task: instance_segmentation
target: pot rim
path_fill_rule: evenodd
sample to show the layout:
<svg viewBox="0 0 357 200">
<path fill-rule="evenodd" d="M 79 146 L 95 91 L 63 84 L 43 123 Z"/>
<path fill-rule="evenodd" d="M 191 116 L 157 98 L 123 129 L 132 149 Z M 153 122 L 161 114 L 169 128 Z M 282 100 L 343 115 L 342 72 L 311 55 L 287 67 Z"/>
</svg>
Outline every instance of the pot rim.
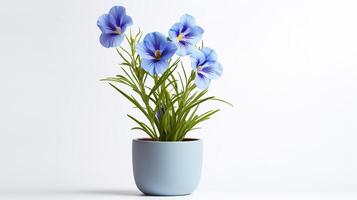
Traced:
<svg viewBox="0 0 357 200">
<path fill-rule="evenodd" d="M 137 138 L 133 139 L 133 142 L 151 143 L 172 143 L 179 144 L 190 143 L 201 142 L 202 140 L 203 139 L 195 138 L 184 138 L 184 140 L 182 141 L 154 141 L 150 138 Z"/>
</svg>

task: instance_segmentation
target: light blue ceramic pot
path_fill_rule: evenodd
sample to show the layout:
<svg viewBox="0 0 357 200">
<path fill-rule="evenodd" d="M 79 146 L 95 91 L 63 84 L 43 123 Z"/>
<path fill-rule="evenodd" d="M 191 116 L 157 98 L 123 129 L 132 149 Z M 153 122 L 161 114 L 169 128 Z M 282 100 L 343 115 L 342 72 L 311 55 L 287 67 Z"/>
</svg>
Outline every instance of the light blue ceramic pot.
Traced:
<svg viewBox="0 0 357 200">
<path fill-rule="evenodd" d="M 145 194 L 150 195 L 185 195 L 190 194 L 194 191 L 198 184 L 200 179 L 202 164 L 202 152 L 203 144 L 201 139 L 189 139 L 179 142 L 161 142 L 142 139 L 134 139 L 133 142 L 132 149 L 133 169 L 135 182 L 139 190 Z"/>
</svg>

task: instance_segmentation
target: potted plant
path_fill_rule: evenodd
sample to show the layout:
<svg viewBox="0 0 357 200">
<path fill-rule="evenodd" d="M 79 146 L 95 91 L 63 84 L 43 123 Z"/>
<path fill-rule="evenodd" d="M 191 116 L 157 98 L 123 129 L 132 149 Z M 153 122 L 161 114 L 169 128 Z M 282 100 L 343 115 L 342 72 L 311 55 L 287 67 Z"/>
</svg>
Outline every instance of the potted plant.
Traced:
<svg viewBox="0 0 357 200">
<path fill-rule="evenodd" d="M 168 36 L 158 32 L 147 33 L 143 38 L 141 29 L 136 34 L 131 31 L 126 34 L 128 28 L 133 22 L 131 17 L 127 15 L 124 6 L 113 6 L 108 13 L 99 17 L 97 24 L 101 31 L 100 42 L 106 48 L 115 47 L 122 61 L 120 74 L 115 76 L 102 79 L 102 81 L 106 81 L 118 92 L 133 104 L 145 117 L 146 123 L 131 115 L 126 115 L 137 124 L 131 129 L 143 131 L 149 138 L 136 139 L 132 140 L 132 157 L 135 182 L 139 190 L 146 194 L 153 195 L 184 195 L 192 193 L 198 184 L 200 178 L 202 162 L 202 139 L 186 138 L 187 133 L 198 128 L 198 124 L 206 120 L 219 111 L 219 109 L 210 110 L 203 113 L 199 111 L 199 106 L 206 102 L 214 100 L 228 103 L 213 96 L 207 96 L 207 89 L 211 81 L 220 77 L 222 73 L 222 66 L 218 61 L 216 52 L 209 47 L 204 47 L 202 43 L 198 46 L 204 31 L 201 27 L 195 24 L 195 20 L 192 16 L 185 14 L 168 30 Z M 191 58 L 191 67 L 186 67 L 181 61 L 187 57 Z M 121 46 L 124 39 L 128 43 L 126 47 Z M 130 90 L 124 90 L 121 86 L 126 86 Z"/>
</svg>

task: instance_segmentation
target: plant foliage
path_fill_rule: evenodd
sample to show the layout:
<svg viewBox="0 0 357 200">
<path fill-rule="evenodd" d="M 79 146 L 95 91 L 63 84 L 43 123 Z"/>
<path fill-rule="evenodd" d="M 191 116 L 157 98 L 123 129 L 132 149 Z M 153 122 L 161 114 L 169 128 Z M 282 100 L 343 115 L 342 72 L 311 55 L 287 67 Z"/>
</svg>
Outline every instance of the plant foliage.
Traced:
<svg viewBox="0 0 357 200">
<path fill-rule="evenodd" d="M 113 77 L 109 77 L 101 80 L 108 82 L 119 93 L 132 103 L 144 116 L 146 120 L 141 122 L 137 117 L 127 116 L 137 124 L 131 129 L 143 131 L 155 141 L 182 141 L 188 132 L 197 128 L 200 123 L 207 120 L 213 115 L 219 111 L 219 108 L 202 113 L 199 112 L 199 106 L 209 101 L 217 101 L 226 102 L 215 97 L 207 95 L 207 90 L 212 80 L 219 78 L 222 74 L 223 69 L 214 50 L 204 46 L 197 47 L 197 43 L 201 40 L 204 30 L 197 25 L 194 17 L 187 14 L 181 16 L 180 20 L 172 25 L 167 36 L 159 32 L 153 32 L 146 34 L 142 41 L 142 30 L 135 34 L 130 31 L 129 36 L 124 33 L 133 23 L 132 18 L 126 14 L 126 9 L 122 6 L 113 6 L 109 11 L 98 18 L 97 25 L 101 32 L 99 39 L 102 46 L 108 48 L 115 48 L 122 61 L 120 65 L 121 73 Z M 187 72 L 181 60 L 185 56 L 190 56 L 192 70 Z M 120 45 L 125 39 L 128 44 L 128 49 Z M 174 59 L 175 54 L 180 57 Z M 124 90 L 122 86 L 127 86 Z"/>
<path fill-rule="evenodd" d="M 145 117 L 147 121 L 141 121 L 129 114 L 127 116 L 137 124 L 131 129 L 135 130 L 139 130 L 144 132 L 154 140 L 159 141 L 179 141 L 183 140 L 188 132 L 197 128 L 200 123 L 209 119 L 213 115 L 219 111 L 219 109 L 210 110 L 203 113 L 198 113 L 199 106 L 208 101 L 219 101 L 229 103 L 213 96 L 207 95 L 207 89 L 203 90 L 197 90 L 195 83 L 196 72 L 191 70 L 187 73 L 180 58 L 169 60 L 169 68 L 161 75 L 148 73 L 141 67 L 142 59 L 136 52 L 136 46 L 141 40 L 143 32 L 139 30 L 137 34 L 130 33 L 129 36 L 124 36 L 129 45 L 127 49 L 121 46 L 116 48 L 117 53 L 123 61 L 120 65 L 121 73 L 113 77 L 108 77 L 101 80 L 108 81 L 110 86 L 132 103 Z M 132 90 L 132 95 L 121 89 L 122 84 Z"/>
</svg>

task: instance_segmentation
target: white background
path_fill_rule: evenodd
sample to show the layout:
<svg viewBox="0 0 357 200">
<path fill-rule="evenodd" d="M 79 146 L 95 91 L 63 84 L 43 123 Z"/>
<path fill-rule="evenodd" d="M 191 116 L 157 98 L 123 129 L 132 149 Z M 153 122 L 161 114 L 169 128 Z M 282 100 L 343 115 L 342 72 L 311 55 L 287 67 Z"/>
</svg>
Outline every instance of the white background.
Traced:
<svg viewBox="0 0 357 200">
<path fill-rule="evenodd" d="M 347 197 L 357 189 L 357 2 L 352 0 L 313 0 L 285 1 L 281 0 L 201 1 L 176 0 L 166 1 L 94 1 L 82 0 L 40 1 L 1 0 L 0 12 L 0 196 L 35 195 L 45 191 L 63 196 L 65 192 L 99 197 L 112 194 L 113 198 L 121 195 L 137 193 L 133 179 L 131 165 L 131 140 L 145 135 L 128 130 L 134 125 L 124 114 L 129 113 L 136 114 L 129 103 L 98 79 L 117 74 L 120 61 L 113 49 L 106 49 L 100 46 L 98 39 L 100 32 L 96 25 L 97 18 L 115 5 L 123 5 L 134 21 L 133 31 L 139 27 L 146 32 L 159 31 L 166 34 L 171 25 L 187 12 L 195 17 L 197 22 L 204 30 L 205 45 L 215 49 L 224 68 L 223 76 L 211 84 L 210 93 L 234 103 L 234 108 L 213 104 L 223 110 L 190 136 L 204 139 L 204 165 L 201 183 L 194 195 L 186 198 L 200 197 L 205 194 L 228 195 L 233 198 L 243 194 L 285 194 L 293 196 L 300 194 L 326 194 L 338 194 Z"/>
</svg>

